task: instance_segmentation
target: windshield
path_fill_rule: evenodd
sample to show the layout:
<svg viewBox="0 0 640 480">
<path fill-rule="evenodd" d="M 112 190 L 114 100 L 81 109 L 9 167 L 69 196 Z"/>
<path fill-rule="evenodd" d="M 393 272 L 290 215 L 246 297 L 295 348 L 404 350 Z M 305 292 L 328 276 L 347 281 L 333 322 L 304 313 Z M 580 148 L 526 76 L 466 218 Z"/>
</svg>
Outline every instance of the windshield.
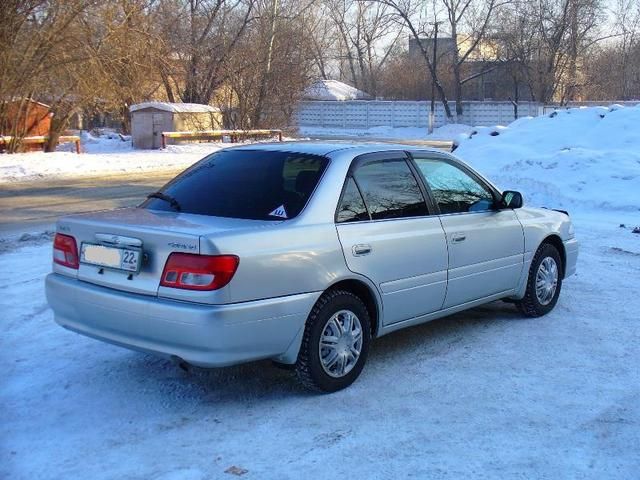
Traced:
<svg viewBox="0 0 640 480">
<path fill-rule="evenodd" d="M 173 211 L 179 205 L 179 212 L 225 217 L 262 220 L 281 220 L 293 218 L 301 212 L 316 186 L 328 162 L 324 157 L 285 152 L 254 150 L 223 150 L 206 157 L 171 181 L 160 190 L 161 195 L 154 195 L 143 203 L 141 207 L 156 210 Z"/>
</svg>

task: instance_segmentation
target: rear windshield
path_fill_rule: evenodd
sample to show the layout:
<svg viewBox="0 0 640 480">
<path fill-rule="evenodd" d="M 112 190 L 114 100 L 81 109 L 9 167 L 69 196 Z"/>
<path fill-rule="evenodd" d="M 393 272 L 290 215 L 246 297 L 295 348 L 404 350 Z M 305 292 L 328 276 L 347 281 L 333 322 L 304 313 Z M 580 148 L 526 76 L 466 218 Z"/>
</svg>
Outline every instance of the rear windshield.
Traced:
<svg viewBox="0 0 640 480">
<path fill-rule="evenodd" d="M 227 150 L 214 153 L 191 167 L 167 184 L 159 191 L 164 195 L 164 199 L 150 198 L 140 206 L 155 210 L 177 211 L 212 216 L 262 220 L 282 220 L 296 217 L 305 206 L 329 161 L 323 157 L 295 153 L 254 150 Z"/>
</svg>

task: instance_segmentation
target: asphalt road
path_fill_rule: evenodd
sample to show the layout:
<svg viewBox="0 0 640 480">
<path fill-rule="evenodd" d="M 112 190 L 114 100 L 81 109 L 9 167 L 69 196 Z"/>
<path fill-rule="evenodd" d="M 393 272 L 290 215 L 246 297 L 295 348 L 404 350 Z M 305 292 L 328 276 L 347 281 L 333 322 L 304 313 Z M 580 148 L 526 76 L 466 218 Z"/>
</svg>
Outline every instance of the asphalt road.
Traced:
<svg viewBox="0 0 640 480">
<path fill-rule="evenodd" d="M 29 232 L 37 232 L 52 229 L 58 217 L 69 214 L 96 211 L 137 205 L 150 193 L 158 189 L 177 174 L 180 170 L 171 171 L 165 170 L 157 172 L 147 172 L 131 174 L 111 174 L 107 176 L 66 178 L 53 180 L 42 180 L 0 185 L 0 237 L 11 237 Z M 366 142 L 402 143 L 440 148 L 450 150 L 452 142 L 440 141 L 406 140 L 375 138 L 365 138 Z M 354 141 L 355 137 L 315 136 L 315 140 L 341 140 Z"/>
<path fill-rule="evenodd" d="M 137 205 L 150 193 L 158 189 L 180 171 L 179 170 L 130 174 L 123 174 L 95 177 L 86 177 L 70 178 L 47 181 L 22 182 L 0 185 L 0 236 L 10 236 L 23 233 L 51 229 L 59 216 L 68 214 L 103 210 Z"/>
</svg>

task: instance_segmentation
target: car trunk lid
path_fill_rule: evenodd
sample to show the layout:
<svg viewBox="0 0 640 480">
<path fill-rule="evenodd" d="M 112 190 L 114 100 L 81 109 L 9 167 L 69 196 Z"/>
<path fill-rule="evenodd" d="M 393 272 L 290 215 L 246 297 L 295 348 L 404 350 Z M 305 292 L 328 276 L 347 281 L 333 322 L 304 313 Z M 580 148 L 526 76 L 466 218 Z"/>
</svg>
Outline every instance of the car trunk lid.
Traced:
<svg viewBox="0 0 640 480">
<path fill-rule="evenodd" d="M 78 248 L 82 252 L 82 245 L 99 245 L 107 247 L 139 251 L 141 260 L 140 271 L 133 272 L 91 264 L 81 261 L 77 274 L 79 280 L 107 287 L 138 294 L 157 295 L 162 273 L 168 256 L 174 252 L 200 254 L 200 236 L 204 234 L 213 235 L 231 230 L 256 227 L 256 221 L 160 211 L 138 208 L 128 208 L 116 210 L 72 216 L 59 220 L 58 231 L 73 236 L 76 240 Z"/>
</svg>

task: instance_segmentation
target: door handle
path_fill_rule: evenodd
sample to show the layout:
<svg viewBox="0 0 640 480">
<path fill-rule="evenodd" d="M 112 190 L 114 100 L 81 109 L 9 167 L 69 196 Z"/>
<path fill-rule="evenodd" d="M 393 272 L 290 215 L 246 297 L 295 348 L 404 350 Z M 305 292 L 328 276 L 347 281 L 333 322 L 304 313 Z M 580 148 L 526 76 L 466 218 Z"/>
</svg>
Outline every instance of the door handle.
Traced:
<svg viewBox="0 0 640 480">
<path fill-rule="evenodd" d="M 452 235 L 451 239 L 451 243 L 460 243 L 466 240 L 466 234 L 462 233 L 456 233 Z"/>
<path fill-rule="evenodd" d="M 365 244 L 357 244 L 359 245 L 354 245 L 352 248 L 352 252 L 354 256 L 362 256 L 371 253 L 372 249 L 371 245 Z"/>
</svg>

